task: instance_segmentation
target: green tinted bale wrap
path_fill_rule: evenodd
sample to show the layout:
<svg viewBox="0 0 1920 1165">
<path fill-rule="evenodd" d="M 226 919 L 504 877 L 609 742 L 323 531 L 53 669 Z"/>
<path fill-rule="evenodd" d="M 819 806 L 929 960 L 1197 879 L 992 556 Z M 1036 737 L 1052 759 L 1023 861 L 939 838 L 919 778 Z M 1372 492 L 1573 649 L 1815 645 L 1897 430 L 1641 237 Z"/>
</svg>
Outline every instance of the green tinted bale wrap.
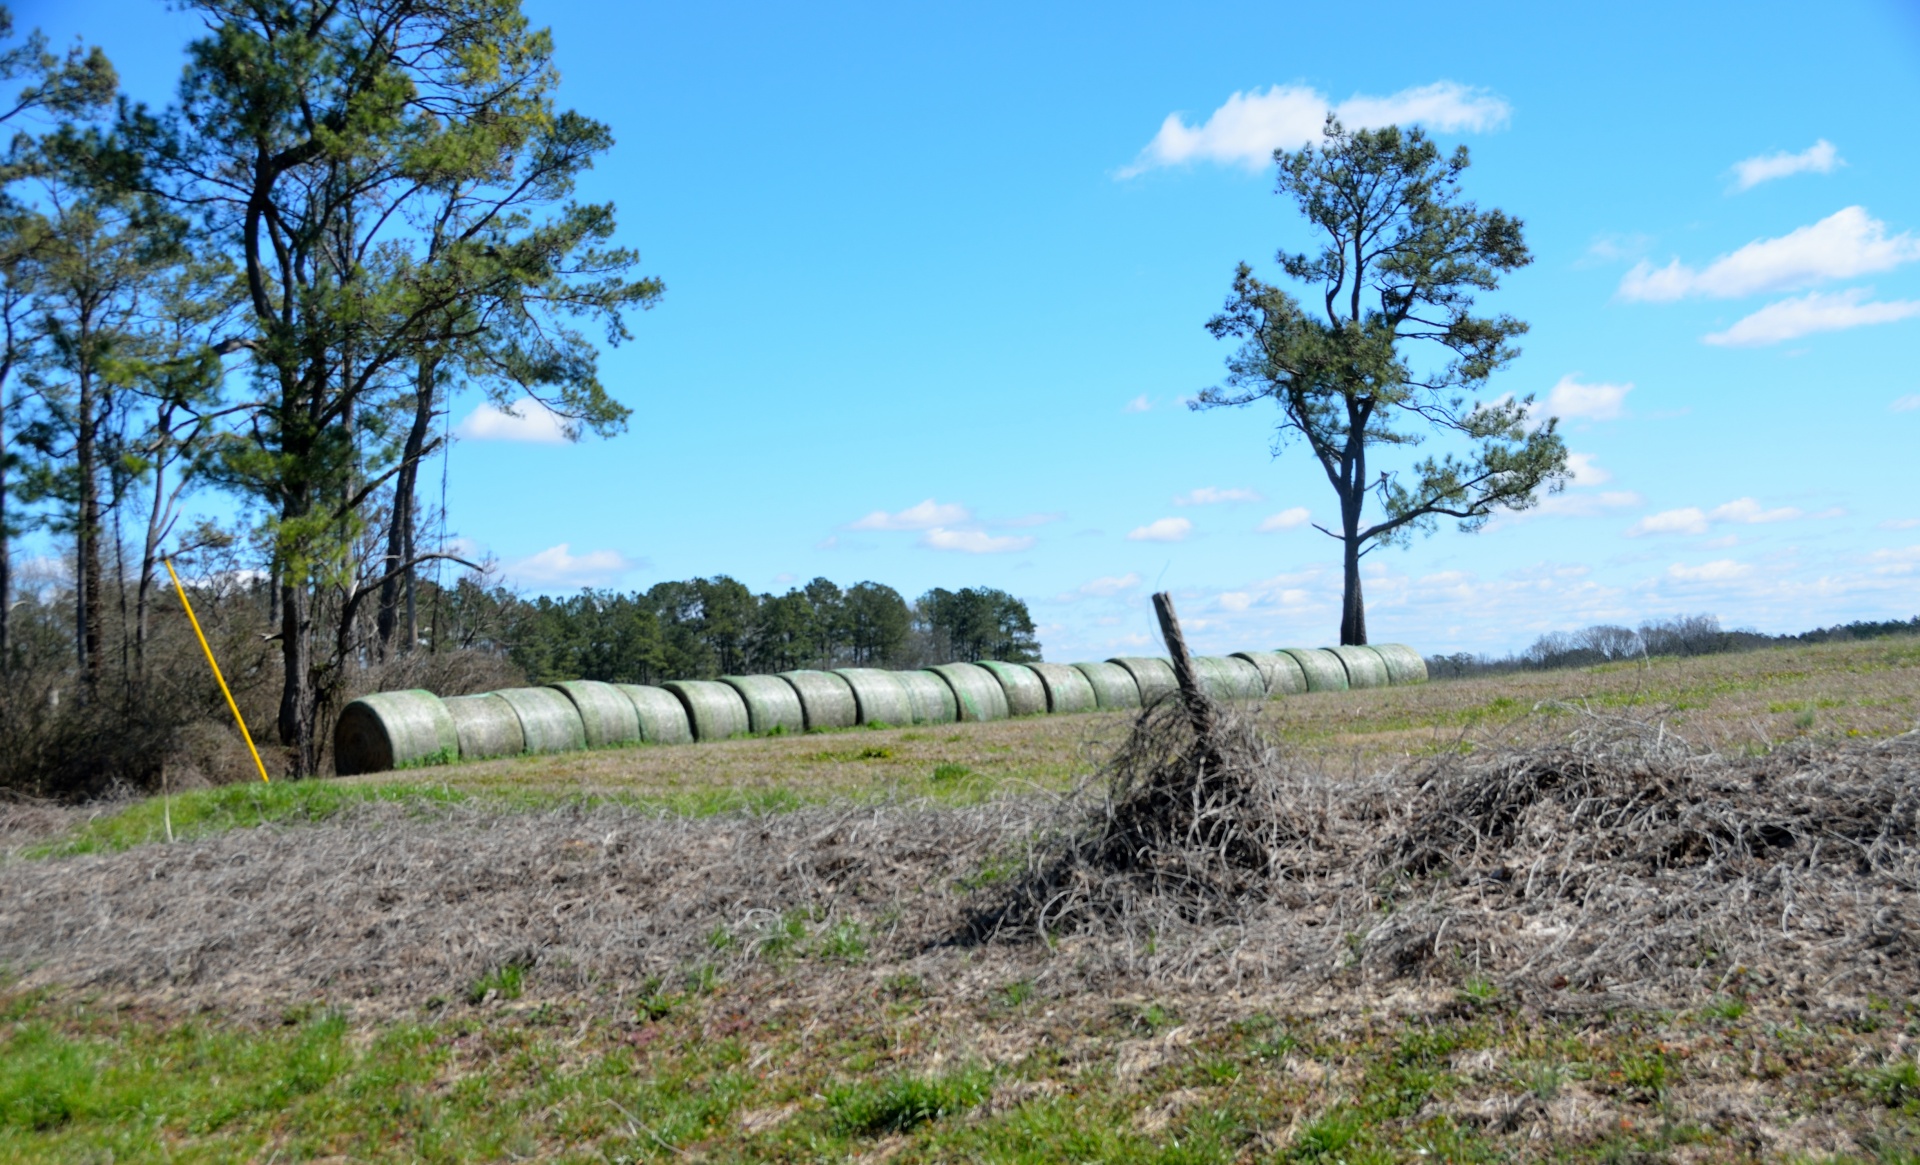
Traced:
<svg viewBox="0 0 1920 1165">
<path fill-rule="evenodd" d="M 458 757 L 458 738 L 455 724 L 439 698 L 430 692 L 419 689 L 370 694 L 353 701 L 340 711 L 334 735 L 334 762 L 337 775 L 384 771 L 424 763 L 445 763 Z"/>
<path fill-rule="evenodd" d="M 1070 665 L 1085 677 L 1095 696 L 1097 707 L 1101 710 L 1116 710 L 1137 709 L 1141 707 L 1140 692 L 1131 672 L 1116 663 L 1106 662 L 1087 662 Z"/>
<path fill-rule="evenodd" d="M 1402 644 L 1370 645 L 1384 662 L 1388 670 L 1390 683 L 1396 685 L 1422 683 L 1428 681 L 1428 672 L 1424 658 L 1414 649 Z"/>
<path fill-rule="evenodd" d="M 914 723 L 914 701 L 895 673 L 875 668 L 847 668 L 835 670 L 851 687 L 856 702 L 859 724 L 864 725 L 880 723 L 897 726 Z"/>
<path fill-rule="evenodd" d="M 805 728 L 809 730 L 854 727 L 858 722 L 858 711 L 854 693 L 844 678 L 831 672 L 814 670 L 796 670 L 779 674 L 794 690 L 800 702 Z"/>
<path fill-rule="evenodd" d="M 1286 648 L 1281 651 L 1295 660 L 1302 670 L 1307 690 L 1311 692 L 1347 689 L 1347 672 L 1337 657 L 1328 652 L 1314 649 Z"/>
<path fill-rule="evenodd" d="M 944 680 L 955 696 L 959 719 L 963 721 L 985 721 L 1006 719 L 1009 715 L 1005 691 L 992 672 L 975 664 L 963 663 L 949 663 L 927 669 Z"/>
<path fill-rule="evenodd" d="M 1090 712 L 1097 710 L 1098 702 L 1095 691 L 1084 673 L 1072 666 L 1046 663 L 1035 663 L 1027 665 L 1044 686 L 1048 712 L 1055 714 Z"/>
<path fill-rule="evenodd" d="M 1282 652 L 1257 652 L 1234 652 L 1234 657 L 1244 660 L 1253 665 L 1260 673 L 1264 684 L 1267 698 L 1277 698 L 1284 695 L 1296 694 L 1307 691 L 1305 677 L 1296 660 Z"/>
<path fill-rule="evenodd" d="M 958 707 L 951 688 L 937 675 L 925 671 L 895 672 L 896 677 L 908 693 L 913 706 L 914 723 L 932 723 L 947 724 L 954 723 L 958 717 Z"/>
<path fill-rule="evenodd" d="M 633 703 L 612 684 L 585 680 L 553 683 L 548 686 L 560 691 L 572 701 L 582 720 L 587 746 L 591 748 L 612 747 L 636 743 L 641 739 L 638 718 Z"/>
<path fill-rule="evenodd" d="M 1126 669 L 1135 682 L 1142 706 L 1149 705 L 1164 695 L 1178 690 L 1178 683 L 1170 661 L 1162 658 L 1142 657 L 1118 657 L 1108 661 Z"/>
<path fill-rule="evenodd" d="M 1265 698 L 1266 690 L 1264 678 L 1258 668 L 1247 660 L 1236 657 L 1215 657 L 1201 656 L 1194 658 L 1195 667 L 1200 668 L 1210 696 L 1217 700 L 1260 700 Z"/>
<path fill-rule="evenodd" d="M 1010 716 L 1023 716 L 1047 713 L 1048 709 L 1046 689 L 1039 677 L 1026 665 L 996 661 L 981 661 L 978 666 L 990 672 L 1001 685 Z"/>
<path fill-rule="evenodd" d="M 1349 689 L 1368 689 L 1388 686 L 1390 681 L 1388 669 L 1383 659 L 1368 646 L 1339 646 L 1324 649 L 1337 657 L 1347 671 Z"/>
<path fill-rule="evenodd" d="M 517 755 L 525 751 L 525 739 L 518 715 L 507 701 L 493 693 L 446 698 L 443 702 L 456 727 L 459 755 L 462 760 L 477 760 L 491 757 Z"/>
<path fill-rule="evenodd" d="M 694 738 L 699 741 L 721 740 L 750 732 L 750 722 L 748 710 L 739 693 L 731 685 L 713 681 L 669 681 L 662 686 L 677 697 L 685 709 Z"/>
<path fill-rule="evenodd" d="M 633 704 L 638 722 L 640 738 L 643 742 L 657 744 L 689 744 L 694 739 L 685 707 L 678 698 L 664 688 L 642 685 L 616 684 L 616 688 Z"/>
<path fill-rule="evenodd" d="M 573 702 L 560 692 L 551 688 L 518 688 L 501 690 L 494 693 L 510 704 L 520 719 L 526 753 L 546 753 L 579 750 L 586 748 L 585 726 Z"/>
<path fill-rule="evenodd" d="M 777 728 L 785 732 L 798 733 L 805 729 L 804 713 L 797 692 L 785 680 L 773 675 L 722 676 L 719 681 L 736 689 L 747 709 L 750 731 L 756 734 L 771 732 Z"/>
</svg>

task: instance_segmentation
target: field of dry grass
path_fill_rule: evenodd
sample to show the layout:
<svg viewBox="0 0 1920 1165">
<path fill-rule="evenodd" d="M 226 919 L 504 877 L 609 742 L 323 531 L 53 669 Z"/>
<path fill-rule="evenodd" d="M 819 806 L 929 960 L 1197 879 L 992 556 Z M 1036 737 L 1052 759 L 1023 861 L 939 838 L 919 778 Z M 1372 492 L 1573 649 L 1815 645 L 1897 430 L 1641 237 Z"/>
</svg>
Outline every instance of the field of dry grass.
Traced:
<svg viewBox="0 0 1920 1165">
<path fill-rule="evenodd" d="M 1103 812 L 1092 778 L 1127 737 L 1131 719 L 1108 715 L 813 735 L 503 761 L 263 790 L 241 786 L 79 811 L 18 805 L 0 814 L 0 1155 L 22 1160 L 1408 1160 L 1913 1160 L 1920 1147 L 1920 641 L 1890 640 L 1287 699 L 1256 710 L 1276 830 L 1265 888 L 1224 906 L 1138 886 L 1082 888 L 1080 912 L 1008 913 L 1007 902 L 1060 881 L 1060 859 Z"/>
</svg>

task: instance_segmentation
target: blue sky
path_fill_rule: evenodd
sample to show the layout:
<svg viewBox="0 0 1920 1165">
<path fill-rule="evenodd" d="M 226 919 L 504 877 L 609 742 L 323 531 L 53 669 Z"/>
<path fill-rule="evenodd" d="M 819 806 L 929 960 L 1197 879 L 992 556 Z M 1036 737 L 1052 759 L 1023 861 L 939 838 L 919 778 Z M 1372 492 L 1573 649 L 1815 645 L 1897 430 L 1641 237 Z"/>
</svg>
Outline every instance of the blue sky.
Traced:
<svg viewBox="0 0 1920 1165">
<path fill-rule="evenodd" d="M 1437 651 L 1520 649 L 1543 631 L 1696 611 L 1769 631 L 1920 613 L 1920 158 L 1920 4 L 1880 1 L 1830 4 L 1460 5 L 1441 19 L 1368 24 L 1351 7 L 1297 4 L 864 6 L 528 4 L 556 35 L 565 102 L 612 125 L 619 143 L 582 193 L 618 203 L 624 236 L 669 289 L 626 346 L 604 355 L 603 380 L 635 413 L 627 435 L 567 446 L 534 418 L 512 424 L 461 401 L 449 474 L 452 529 L 532 591 L 727 573 L 762 591 L 815 577 L 886 582 L 911 597 L 932 586 L 997 585 L 1030 600 L 1049 659 L 1100 658 L 1150 642 L 1149 590 L 1172 589 L 1197 647 L 1212 651 L 1332 641 L 1339 625 L 1336 545 L 1306 524 L 1333 514 L 1331 488 L 1297 448 L 1271 458 L 1271 410 L 1187 411 L 1180 401 L 1218 379 L 1228 349 L 1203 331 L 1242 259 L 1274 278 L 1273 252 L 1313 245 L 1273 188 L 1271 148 L 1299 146 L 1331 105 L 1354 121 L 1421 119 L 1442 143 L 1470 146 L 1469 195 L 1523 218 L 1536 261 L 1484 302 L 1530 322 L 1523 353 L 1490 393 L 1535 394 L 1560 416 L 1580 477 L 1538 512 L 1371 555 L 1367 584 L 1372 637 Z M 104 43 L 137 97 L 165 101 L 193 24 L 156 3 L 69 0 L 18 5 L 19 22 Z"/>
</svg>

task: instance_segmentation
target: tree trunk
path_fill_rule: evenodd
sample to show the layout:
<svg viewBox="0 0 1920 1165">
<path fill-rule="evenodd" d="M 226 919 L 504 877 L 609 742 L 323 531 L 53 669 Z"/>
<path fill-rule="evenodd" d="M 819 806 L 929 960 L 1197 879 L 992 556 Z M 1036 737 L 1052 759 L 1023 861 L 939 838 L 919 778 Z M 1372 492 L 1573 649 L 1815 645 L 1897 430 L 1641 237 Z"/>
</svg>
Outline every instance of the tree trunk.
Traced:
<svg viewBox="0 0 1920 1165">
<path fill-rule="evenodd" d="M 1212 701 L 1202 688 L 1188 649 L 1169 593 L 1159 591 L 1151 597 L 1174 670 L 1180 693 L 1196 737 L 1205 742 L 1212 742 L 1216 732 L 1216 711 Z"/>
<path fill-rule="evenodd" d="M 78 427 L 75 454 L 78 492 L 76 534 L 76 646 L 84 693 L 91 696 L 99 680 L 101 656 L 101 566 L 99 548 L 99 519 L 98 476 L 92 376 L 83 365 L 79 373 Z M 86 359 L 84 331 L 82 335 L 82 360 Z"/>
<path fill-rule="evenodd" d="M 314 727 L 312 721 L 313 696 L 310 672 L 310 647 L 307 634 L 308 597 L 299 581 L 289 576 L 280 589 L 283 682 L 278 717 L 280 742 L 291 750 L 291 775 L 297 778 L 311 775 L 317 766 L 313 755 Z"/>
<path fill-rule="evenodd" d="M 413 602 L 413 567 L 396 574 L 397 568 L 414 557 L 414 526 L 417 507 L 416 491 L 418 468 L 432 419 L 437 366 L 432 359 L 422 359 L 417 372 L 414 414 L 404 449 L 402 464 L 396 479 L 376 627 L 382 656 L 390 654 L 400 618 L 400 602 L 406 600 L 406 636 L 400 652 L 410 653 L 418 639 Z"/>
<path fill-rule="evenodd" d="M 1366 645 L 1367 637 L 1363 592 L 1360 571 L 1360 549 L 1358 536 L 1350 531 L 1343 541 L 1344 584 L 1340 640 L 1342 645 Z"/>
<path fill-rule="evenodd" d="M 0 676 L 10 671 L 11 658 L 10 615 L 12 607 L 11 592 L 11 562 L 10 557 L 11 535 L 7 510 L 8 489 L 4 396 L 0 395 Z M 0 376 L 0 394 L 4 393 L 5 379 Z"/>
</svg>

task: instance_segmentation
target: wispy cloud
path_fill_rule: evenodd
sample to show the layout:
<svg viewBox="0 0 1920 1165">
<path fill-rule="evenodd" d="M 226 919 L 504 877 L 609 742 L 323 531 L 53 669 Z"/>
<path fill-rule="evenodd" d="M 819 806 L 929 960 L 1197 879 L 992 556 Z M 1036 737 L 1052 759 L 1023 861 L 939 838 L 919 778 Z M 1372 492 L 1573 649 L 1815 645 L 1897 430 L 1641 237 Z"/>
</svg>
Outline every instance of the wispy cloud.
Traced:
<svg viewBox="0 0 1920 1165">
<path fill-rule="evenodd" d="M 848 529 L 884 531 L 913 531 L 965 524 L 972 521 L 972 513 L 966 506 L 955 503 L 939 503 L 931 497 L 896 513 L 877 510 L 849 524 Z"/>
<path fill-rule="evenodd" d="M 570 543 L 564 542 L 529 556 L 505 563 L 501 571 L 505 576 L 519 582 L 536 586 L 589 586 L 610 584 L 640 565 L 618 552 L 611 550 L 588 551 L 577 555 L 571 552 Z"/>
<path fill-rule="evenodd" d="M 1562 377 L 1548 393 L 1546 398 L 1535 402 L 1531 413 L 1536 417 L 1554 416 L 1563 419 L 1613 420 L 1622 417 L 1625 397 L 1634 389 L 1634 384 L 1581 383 L 1575 374 L 1569 374 Z"/>
<path fill-rule="evenodd" d="M 1718 346 L 1766 346 L 1813 334 L 1896 322 L 1920 315 L 1920 300 L 1870 301 L 1864 289 L 1851 289 L 1836 293 L 1814 293 L 1773 303 L 1739 320 L 1724 331 L 1704 335 L 1703 342 Z"/>
<path fill-rule="evenodd" d="M 1130 541 L 1177 542 L 1185 540 L 1191 532 L 1193 525 L 1189 519 L 1178 517 L 1169 517 L 1160 519 L 1135 529 L 1126 536 Z"/>
<path fill-rule="evenodd" d="M 1897 413 L 1920 410 L 1920 394 L 1908 394 L 1898 398 L 1890 404 L 1889 411 Z"/>
<path fill-rule="evenodd" d="M 1731 559 L 1722 559 L 1694 566 L 1675 564 L 1667 569 L 1668 576 L 1676 581 L 1714 583 L 1739 579 L 1751 573 L 1751 566 Z"/>
<path fill-rule="evenodd" d="M 1122 410 L 1127 413 L 1142 413 L 1150 410 L 1152 406 L 1147 394 L 1142 394 L 1130 400 Z"/>
<path fill-rule="evenodd" d="M 1312 518 L 1308 508 L 1295 506 L 1265 517 L 1256 528 L 1257 532 L 1267 533 L 1288 531 L 1307 525 Z"/>
<path fill-rule="evenodd" d="M 1587 487 L 1605 484 L 1612 480 L 1612 474 L 1598 465 L 1594 454 L 1573 452 L 1568 454 L 1567 465 L 1571 478 L 1571 485 L 1578 487 Z"/>
<path fill-rule="evenodd" d="M 1075 595 L 1089 597 L 1110 597 L 1138 587 L 1142 580 L 1138 573 L 1131 572 L 1118 576 L 1106 576 L 1094 579 L 1077 588 Z"/>
<path fill-rule="evenodd" d="M 1351 129 L 1419 123 L 1444 132 L 1480 132 L 1501 128 L 1511 116 L 1509 104 L 1485 91 L 1445 80 L 1383 96 L 1357 95 L 1335 105 L 1326 94 L 1305 85 L 1287 85 L 1234 93 L 1201 124 L 1189 125 L 1179 113 L 1169 114 L 1157 133 L 1134 162 L 1117 173 L 1120 178 L 1130 178 L 1151 169 L 1202 161 L 1239 166 L 1256 171 L 1269 164 L 1275 149 L 1296 149 L 1318 139 L 1329 110 Z"/>
<path fill-rule="evenodd" d="M 1743 497 L 1707 510 L 1697 507 L 1686 507 L 1657 513 L 1643 518 L 1626 532 L 1630 536 L 1670 534 L 1699 535 L 1707 533 L 1710 525 L 1717 523 L 1754 525 L 1796 520 L 1810 516 L 1796 507 L 1767 508 L 1753 497 Z M 1811 516 L 1817 518 L 1838 517 L 1844 510 L 1829 510 Z"/>
<path fill-rule="evenodd" d="M 976 554 L 1012 553 L 1030 549 L 1037 541 L 1031 536 L 996 536 L 977 529 L 950 529 L 935 527 L 926 530 L 918 542 L 920 546 L 930 549 Z"/>
<path fill-rule="evenodd" d="M 1173 501 L 1176 506 L 1186 506 L 1243 503 L 1255 502 L 1264 500 L 1263 495 L 1249 488 L 1219 488 L 1210 486 L 1197 488 L 1175 497 Z"/>
<path fill-rule="evenodd" d="M 1920 242 L 1909 231 L 1889 237 L 1885 222 L 1871 218 L 1863 207 L 1853 206 L 1777 238 L 1756 240 L 1698 270 L 1676 259 L 1660 269 L 1644 260 L 1628 271 L 1620 283 L 1619 294 L 1629 300 L 1668 302 L 1687 297 L 1731 298 L 1794 289 L 1829 281 L 1883 272 L 1920 258 Z"/>
<path fill-rule="evenodd" d="M 577 427 L 532 398 L 524 397 L 502 406 L 484 402 L 465 418 L 456 429 L 457 435 L 466 439 L 488 441 L 505 441 L 542 444 L 564 444 L 578 436 Z"/>
<path fill-rule="evenodd" d="M 1763 183 L 1801 173 L 1829 173 L 1837 167 L 1845 164 L 1832 144 L 1823 138 L 1806 150 L 1796 153 L 1782 151 L 1749 158 L 1734 164 L 1735 191 L 1744 191 Z"/>
</svg>

